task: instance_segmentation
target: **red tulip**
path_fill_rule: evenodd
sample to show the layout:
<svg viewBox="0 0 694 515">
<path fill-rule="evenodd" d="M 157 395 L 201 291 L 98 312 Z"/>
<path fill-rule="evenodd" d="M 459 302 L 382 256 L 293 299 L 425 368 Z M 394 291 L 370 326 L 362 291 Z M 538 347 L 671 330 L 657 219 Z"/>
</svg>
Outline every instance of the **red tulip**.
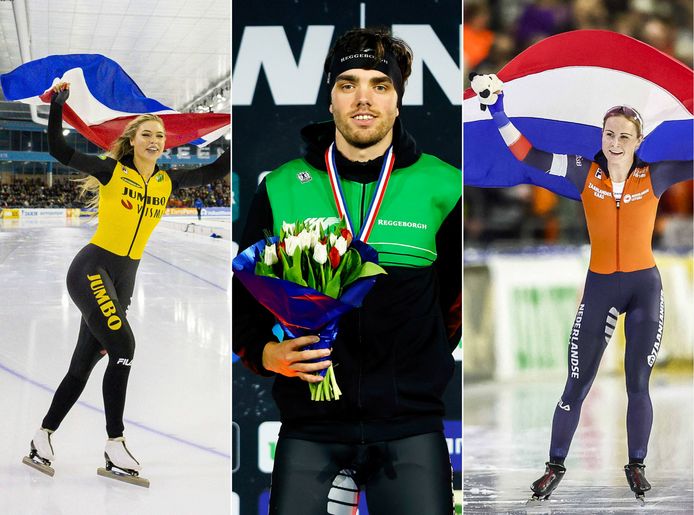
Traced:
<svg viewBox="0 0 694 515">
<path fill-rule="evenodd" d="M 335 269 L 337 268 L 340 262 L 341 257 L 337 248 L 333 247 L 330 250 L 328 255 L 331 265 L 332 268 Z"/>
<path fill-rule="evenodd" d="M 341 235 L 347 242 L 348 247 L 351 243 L 353 238 L 352 239 L 352 234 L 348 229 L 344 228 L 342 228 L 340 232 L 341 232 Z"/>
</svg>

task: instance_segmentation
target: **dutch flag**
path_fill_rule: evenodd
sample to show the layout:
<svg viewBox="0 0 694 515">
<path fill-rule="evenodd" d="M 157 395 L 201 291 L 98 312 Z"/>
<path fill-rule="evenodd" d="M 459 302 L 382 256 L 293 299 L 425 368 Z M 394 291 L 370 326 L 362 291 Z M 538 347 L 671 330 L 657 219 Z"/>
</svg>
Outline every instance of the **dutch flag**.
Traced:
<svg viewBox="0 0 694 515">
<path fill-rule="evenodd" d="M 556 35 L 534 45 L 509 62 L 497 75 L 504 83 L 504 102 L 506 113 L 516 126 L 536 148 L 555 153 L 580 155 L 590 159 L 601 149 L 602 117 L 610 107 L 625 105 L 636 108 L 644 119 L 644 141 L 637 153 L 646 162 L 693 159 L 694 124 L 693 107 L 694 73 L 690 68 L 644 43 L 623 35 L 607 31 L 581 30 Z M 570 198 L 579 199 L 576 188 L 565 178 L 548 175 L 517 161 L 503 141 L 488 111 L 482 111 L 472 88 L 464 93 L 464 178 L 466 186 L 505 187 L 525 183 L 538 185 Z"/>
<path fill-rule="evenodd" d="M 230 124 L 229 114 L 199 113 L 179 113 L 153 99 L 147 98 L 130 76 L 113 60 L 99 54 L 71 54 L 50 56 L 25 63 L 9 73 L 0 76 L 0 84 L 6 99 L 37 105 L 50 103 L 50 88 L 58 82 L 70 82 L 70 96 L 63 110 L 63 119 L 84 136 L 98 146 L 105 149 L 119 136 L 127 123 L 138 115 L 147 113 L 156 114 L 163 119 L 167 135 L 166 149 L 189 143 L 203 146 L 226 133 Z"/>
</svg>

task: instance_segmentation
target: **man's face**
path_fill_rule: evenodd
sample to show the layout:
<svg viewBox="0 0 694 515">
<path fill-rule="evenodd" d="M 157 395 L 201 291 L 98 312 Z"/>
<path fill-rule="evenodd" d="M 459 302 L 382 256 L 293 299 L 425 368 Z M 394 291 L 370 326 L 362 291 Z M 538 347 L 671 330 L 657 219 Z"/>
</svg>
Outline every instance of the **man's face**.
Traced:
<svg viewBox="0 0 694 515">
<path fill-rule="evenodd" d="M 330 111 L 333 115 L 337 130 L 344 138 L 348 144 L 361 149 L 370 147 L 378 143 L 391 133 L 395 120 L 399 113 L 397 105 L 397 94 L 391 79 L 381 71 L 355 68 L 345 71 L 337 77 L 331 93 L 331 100 Z"/>
</svg>

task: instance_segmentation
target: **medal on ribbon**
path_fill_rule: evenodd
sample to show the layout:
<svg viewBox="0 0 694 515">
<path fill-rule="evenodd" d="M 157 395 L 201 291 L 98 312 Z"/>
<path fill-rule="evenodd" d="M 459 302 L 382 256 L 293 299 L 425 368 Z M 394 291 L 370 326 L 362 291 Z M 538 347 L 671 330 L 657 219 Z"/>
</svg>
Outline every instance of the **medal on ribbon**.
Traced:
<svg viewBox="0 0 694 515">
<path fill-rule="evenodd" d="M 395 159 L 392 145 L 387 149 L 384 159 L 381 171 L 378 178 L 377 185 L 365 218 L 358 234 L 356 233 L 354 224 L 349 214 L 335 163 L 335 143 L 333 142 L 326 151 L 325 155 L 326 165 L 329 177 L 331 187 L 338 212 L 338 216 L 346 221 L 348 229 L 356 239 L 366 243 L 374 225 L 384 197 L 393 168 Z"/>
</svg>

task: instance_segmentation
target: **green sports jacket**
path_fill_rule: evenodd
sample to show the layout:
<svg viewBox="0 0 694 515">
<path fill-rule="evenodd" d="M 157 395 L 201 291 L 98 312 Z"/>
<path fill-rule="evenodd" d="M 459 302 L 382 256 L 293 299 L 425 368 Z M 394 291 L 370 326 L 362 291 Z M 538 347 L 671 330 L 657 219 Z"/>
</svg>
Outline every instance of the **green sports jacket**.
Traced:
<svg viewBox="0 0 694 515">
<path fill-rule="evenodd" d="M 451 351 L 460 340 L 462 257 L 462 179 L 460 171 L 430 155 L 418 153 L 413 141 L 397 121 L 394 136 L 395 164 L 383 202 L 368 242 L 376 248 L 387 275 L 379 277 L 360 308 L 343 315 L 331 358 L 343 396 L 336 402 L 311 402 L 306 382 L 277 374 L 273 387 L 273 397 L 279 409 L 282 423 L 281 434 L 287 437 L 347 443 L 381 441 L 443 430 L 444 405 L 441 397 L 455 369 Z M 305 156 L 282 165 L 265 177 L 252 202 L 240 244 L 243 249 L 261 239 L 265 230 L 277 234 L 283 223 L 308 218 L 338 216 L 325 168 L 324 153 L 336 134 L 333 123 L 313 125 L 301 132 L 309 146 Z M 232 339 L 233 349 L 248 368 L 261 375 L 274 375 L 262 367 L 262 350 L 268 341 L 276 340 L 271 331 L 275 319 L 234 278 Z M 348 209 L 355 226 L 361 224 L 370 203 L 383 158 L 366 164 L 351 163 L 338 154 L 336 163 Z"/>
</svg>

